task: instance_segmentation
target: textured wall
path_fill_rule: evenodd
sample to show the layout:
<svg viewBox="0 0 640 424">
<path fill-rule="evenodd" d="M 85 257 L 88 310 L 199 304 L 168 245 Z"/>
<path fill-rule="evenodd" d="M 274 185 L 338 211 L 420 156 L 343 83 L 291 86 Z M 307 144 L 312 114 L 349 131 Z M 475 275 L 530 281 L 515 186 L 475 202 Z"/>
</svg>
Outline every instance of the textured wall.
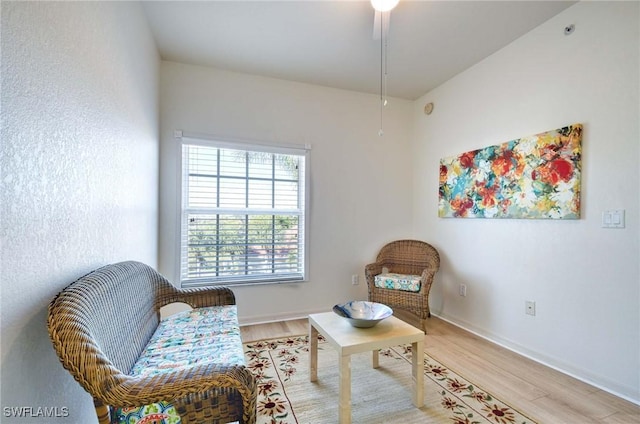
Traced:
<svg viewBox="0 0 640 424">
<path fill-rule="evenodd" d="M 640 403 L 640 359 L 639 180 L 639 61 L 639 2 L 579 2 L 518 40 L 424 96 L 416 102 L 415 186 L 417 191 L 414 218 L 418 236 L 436 242 L 442 253 L 442 270 L 432 290 L 432 311 L 504 344 Z M 438 159 L 575 123 L 584 123 L 582 170 L 582 216 L 574 221 L 500 219 L 439 219 L 437 213 Z M 606 209 L 626 209 L 626 229 L 602 229 L 601 214 Z M 525 315 L 525 300 L 536 301 L 536 316 Z M 425 117 L 421 108 L 430 101 L 436 103 L 433 114 Z M 458 284 L 467 284 L 467 297 L 458 296 Z M 565 26 L 575 24 L 575 33 L 564 36 Z"/>
<path fill-rule="evenodd" d="M 95 421 L 91 399 L 60 365 L 48 339 L 45 320 L 47 304 L 59 290 L 78 277 L 103 264 L 128 259 L 141 260 L 155 267 L 157 259 L 158 121 L 158 91 L 159 57 L 140 6 L 136 3 L 98 2 L 8 2 L 2 1 L 2 65 L 1 228 L 2 407 L 68 407 L 69 418 L 57 418 L 55 422 L 89 423 Z M 16 418 L 16 422 L 44 422 L 48 420 Z M 13 422 L 3 408 L 1 422 Z"/>
</svg>

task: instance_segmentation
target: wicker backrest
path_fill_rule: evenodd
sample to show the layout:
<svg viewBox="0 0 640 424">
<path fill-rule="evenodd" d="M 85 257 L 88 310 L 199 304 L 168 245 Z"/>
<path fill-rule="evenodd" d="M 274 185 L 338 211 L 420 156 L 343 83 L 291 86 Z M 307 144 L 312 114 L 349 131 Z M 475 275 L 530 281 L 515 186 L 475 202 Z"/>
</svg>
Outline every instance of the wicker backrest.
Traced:
<svg viewBox="0 0 640 424">
<path fill-rule="evenodd" d="M 438 252 L 434 247 L 425 242 L 417 240 L 398 240 L 389 243 L 382 247 L 377 257 L 376 262 L 382 263 L 391 272 L 405 274 L 409 274 L 420 275 L 425 268 L 433 269 L 434 273 L 439 269 L 440 264 L 440 260 Z"/>
<path fill-rule="evenodd" d="M 106 266 L 90 273 L 66 287 L 50 304 L 48 318 L 49 332 L 55 348 L 63 364 L 89 393 L 93 393 L 92 384 L 108 384 L 109 379 L 117 379 L 128 373 L 153 334 L 159 322 L 159 305 L 157 301 L 162 291 L 169 288 L 170 283 L 152 268 L 142 263 L 130 261 Z"/>
</svg>

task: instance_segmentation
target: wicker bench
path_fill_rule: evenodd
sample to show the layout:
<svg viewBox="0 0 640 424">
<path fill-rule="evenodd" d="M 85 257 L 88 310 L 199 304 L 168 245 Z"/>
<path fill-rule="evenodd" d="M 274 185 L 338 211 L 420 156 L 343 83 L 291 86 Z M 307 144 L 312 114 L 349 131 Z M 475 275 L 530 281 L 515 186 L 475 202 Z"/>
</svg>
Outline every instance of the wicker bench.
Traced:
<svg viewBox="0 0 640 424">
<path fill-rule="evenodd" d="M 48 330 L 55 349 L 63 365 L 92 397 L 100 424 L 105 424 L 122 420 L 129 422 L 130 417 L 144 412 L 174 414 L 183 423 L 255 423 L 257 387 L 252 373 L 245 367 L 233 292 L 227 288 L 177 289 L 151 267 L 138 262 L 129 261 L 103 267 L 81 278 L 64 289 L 50 304 L 48 314 Z M 160 320 L 160 308 L 174 302 L 184 302 L 194 309 Z"/>
</svg>

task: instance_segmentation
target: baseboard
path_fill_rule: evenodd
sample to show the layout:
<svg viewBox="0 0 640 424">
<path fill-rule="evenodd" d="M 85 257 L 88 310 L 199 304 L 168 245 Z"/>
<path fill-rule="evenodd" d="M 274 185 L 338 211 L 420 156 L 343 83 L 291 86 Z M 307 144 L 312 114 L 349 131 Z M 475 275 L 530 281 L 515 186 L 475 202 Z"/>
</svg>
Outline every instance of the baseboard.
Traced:
<svg viewBox="0 0 640 424">
<path fill-rule="evenodd" d="M 239 317 L 239 323 L 241 326 L 248 325 L 253 325 L 277 322 L 282 321 L 288 321 L 300 319 L 307 319 L 309 314 L 327 312 L 326 308 L 321 310 L 311 311 L 301 311 L 277 314 L 257 315 L 251 316 L 247 316 Z"/>
<path fill-rule="evenodd" d="M 584 370 L 575 368 L 567 364 L 526 348 L 485 330 L 477 327 L 468 322 L 444 315 L 437 314 L 432 311 L 432 315 L 438 318 L 475 335 L 524 357 L 588 384 L 632 403 L 640 406 L 640 398 L 634 398 L 632 390 L 613 381 L 610 381 L 591 374 Z"/>
</svg>

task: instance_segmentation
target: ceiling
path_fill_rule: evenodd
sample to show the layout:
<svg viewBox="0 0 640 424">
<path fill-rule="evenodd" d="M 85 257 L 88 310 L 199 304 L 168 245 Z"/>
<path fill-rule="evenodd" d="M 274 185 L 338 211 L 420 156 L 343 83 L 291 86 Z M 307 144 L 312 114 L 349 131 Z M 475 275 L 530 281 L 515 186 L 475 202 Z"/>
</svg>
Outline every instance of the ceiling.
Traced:
<svg viewBox="0 0 640 424">
<path fill-rule="evenodd" d="M 143 6 L 162 59 L 367 93 L 380 94 L 380 41 L 373 38 L 374 12 L 368 0 L 237 1 L 143 1 Z M 388 42 L 388 95 L 413 100 L 417 98 L 490 55 L 575 3 L 570 1 L 434 1 L 401 0 L 399 5 L 391 12 Z"/>
</svg>

